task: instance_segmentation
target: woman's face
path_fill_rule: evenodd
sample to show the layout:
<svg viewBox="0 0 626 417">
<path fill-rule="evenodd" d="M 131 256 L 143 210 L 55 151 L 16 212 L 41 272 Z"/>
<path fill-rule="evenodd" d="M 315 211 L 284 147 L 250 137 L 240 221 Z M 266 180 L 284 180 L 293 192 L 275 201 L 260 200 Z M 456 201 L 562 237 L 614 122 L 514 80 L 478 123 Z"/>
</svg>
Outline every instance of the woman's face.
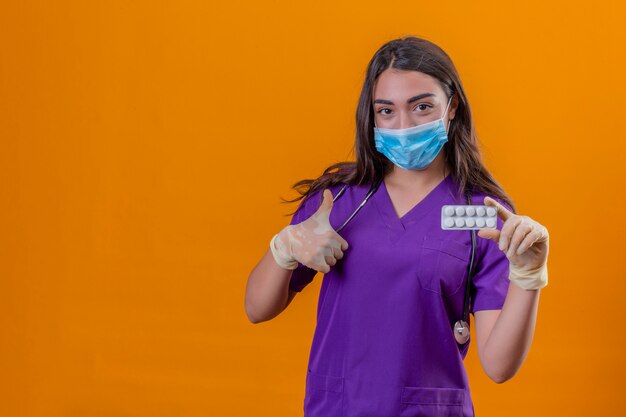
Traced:
<svg viewBox="0 0 626 417">
<path fill-rule="evenodd" d="M 421 72 L 408 70 L 399 70 L 391 68 L 382 72 L 377 79 L 374 86 L 373 95 L 374 119 L 376 127 L 391 129 L 403 129 L 426 123 L 442 117 L 449 99 L 445 94 L 437 79 Z M 448 126 L 448 121 L 453 119 L 456 107 L 456 97 L 453 97 L 444 120 L 444 126 Z"/>
</svg>

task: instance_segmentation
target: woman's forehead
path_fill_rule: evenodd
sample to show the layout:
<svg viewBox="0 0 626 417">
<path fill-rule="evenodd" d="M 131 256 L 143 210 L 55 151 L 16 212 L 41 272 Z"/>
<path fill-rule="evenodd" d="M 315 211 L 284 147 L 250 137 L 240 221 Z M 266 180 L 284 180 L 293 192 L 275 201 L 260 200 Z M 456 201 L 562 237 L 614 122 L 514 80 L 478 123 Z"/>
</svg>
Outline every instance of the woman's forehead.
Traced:
<svg viewBox="0 0 626 417">
<path fill-rule="evenodd" d="M 427 74 L 417 71 L 407 70 L 387 69 L 379 75 L 374 85 L 373 94 L 373 100 L 379 99 L 390 100 L 405 100 L 419 94 L 428 93 L 433 93 L 440 96 L 443 92 L 437 80 L 433 77 Z"/>
</svg>

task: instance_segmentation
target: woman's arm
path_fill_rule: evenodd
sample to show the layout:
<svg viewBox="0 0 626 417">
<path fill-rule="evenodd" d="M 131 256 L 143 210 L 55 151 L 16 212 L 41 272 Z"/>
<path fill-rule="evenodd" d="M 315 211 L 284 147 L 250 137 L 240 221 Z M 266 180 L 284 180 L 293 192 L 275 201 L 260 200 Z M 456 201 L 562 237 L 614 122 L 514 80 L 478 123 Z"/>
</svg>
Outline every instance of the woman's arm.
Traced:
<svg viewBox="0 0 626 417">
<path fill-rule="evenodd" d="M 479 357 L 484 370 L 495 382 L 501 383 L 513 377 L 526 358 L 533 338 L 536 321 L 540 289 L 548 284 L 547 261 L 549 249 L 549 234 L 545 227 L 527 216 L 516 215 L 490 197 L 485 197 L 485 204 L 495 207 L 499 216 L 504 222 L 501 231 L 484 229 L 480 230 L 478 236 L 494 240 L 509 259 L 509 286 L 502 310 L 476 311 L 474 315 L 476 324 L 476 331 Z"/>
<path fill-rule="evenodd" d="M 262 258 L 252 271 L 247 281 L 245 297 L 245 308 L 247 316 L 252 323 L 258 323 L 272 319 L 281 313 L 289 304 L 297 292 L 293 291 L 289 291 L 289 284 L 293 271 L 280 267 L 275 261 L 270 249 L 268 249 Z"/>
<path fill-rule="evenodd" d="M 502 310 L 483 310 L 474 312 L 478 353 L 481 364 L 486 374 L 497 383 L 502 383 L 513 377 L 517 372 L 523 363 L 531 346 L 535 328 L 540 290 L 524 290 L 511 282 Z"/>
</svg>

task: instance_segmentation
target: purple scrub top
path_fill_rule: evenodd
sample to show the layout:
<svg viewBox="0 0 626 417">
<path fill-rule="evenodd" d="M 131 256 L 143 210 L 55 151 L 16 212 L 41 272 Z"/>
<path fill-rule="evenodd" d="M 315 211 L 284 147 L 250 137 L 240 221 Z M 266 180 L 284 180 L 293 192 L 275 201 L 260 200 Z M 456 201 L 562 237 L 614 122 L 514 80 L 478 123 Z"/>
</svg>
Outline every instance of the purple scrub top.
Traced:
<svg viewBox="0 0 626 417">
<path fill-rule="evenodd" d="M 441 206 L 451 204 L 467 204 L 466 196 L 456 197 L 456 182 L 450 174 L 400 219 L 396 214 L 384 182 L 340 234 L 350 245 L 343 257 L 323 276 L 317 310 L 317 321 L 312 343 L 305 382 L 304 417 L 357 417 L 474 416 L 474 410 L 463 360 L 472 340 L 460 346 L 453 336 L 453 325 L 462 315 L 465 286 L 471 253 L 471 231 L 441 230 Z M 496 242 L 477 236 L 474 277 L 471 289 L 472 311 L 502 309 L 508 288 L 509 261 Z M 348 186 L 333 206 L 330 216 L 330 224 L 337 229 L 362 201 L 370 185 Z M 322 192 L 317 191 L 301 202 L 289 224 L 296 224 L 309 218 L 321 205 Z M 300 264 L 292 273 L 289 290 L 300 291 L 312 281 L 317 271 Z M 472 194 L 472 204 L 483 205 L 485 193 Z M 330 186 L 333 197 L 344 185 Z M 498 230 L 502 228 L 503 221 L 498 218 Z M 500 199 L 495 199 L 509 209 Z"/>
</svg>

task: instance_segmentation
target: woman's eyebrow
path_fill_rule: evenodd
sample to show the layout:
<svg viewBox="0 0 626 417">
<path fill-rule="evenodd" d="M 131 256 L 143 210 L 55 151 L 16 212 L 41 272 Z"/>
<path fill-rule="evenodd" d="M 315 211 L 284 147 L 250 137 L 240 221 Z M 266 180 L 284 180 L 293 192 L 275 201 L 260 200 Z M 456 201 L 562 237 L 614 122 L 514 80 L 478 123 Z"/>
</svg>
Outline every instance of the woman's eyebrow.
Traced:
<svg viewBox="0 0 626 417">
<path fill-rule="evenodd" d="M 423 93 L 410 98 L 407 100 L 407 104 L 409 104 L 415 101 L 426 97 L 435 96 L 435 94 L 433 93 Z M 373 103 L 377 103 L 391 105 L 395 104 L 392 101 L 383 99 L 377 99 L 373 101 L 375 102 Z"/>
</svg>

